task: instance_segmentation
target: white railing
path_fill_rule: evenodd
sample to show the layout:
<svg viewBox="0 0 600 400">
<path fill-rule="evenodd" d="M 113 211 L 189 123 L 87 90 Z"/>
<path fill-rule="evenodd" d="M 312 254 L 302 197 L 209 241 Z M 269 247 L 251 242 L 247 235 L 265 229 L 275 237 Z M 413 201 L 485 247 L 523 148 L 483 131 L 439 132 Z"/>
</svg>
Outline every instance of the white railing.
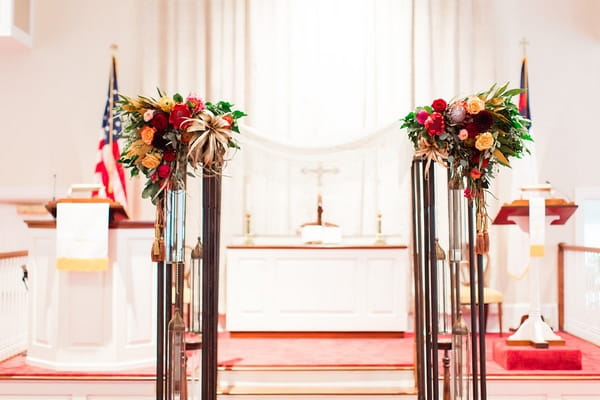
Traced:
<svg viewBox="0 0 600 400">
<path fill-rule="evenodd" d="M 558 243 L 558 297 L 559 319 L 559 330 L 563 330 L 600 346 L 600 248 L 569 245 L 564 243 Z"/>
<path fill-rule="evenodd" d="M 28 255 L 28 251 L 16 251 L 12 252 L 0 252 L 0 361 L 9 358 L 26 350 L 27 342 L 28 320 L 27 316 L 28 310 L 28 292 L 24 275 L 27 267 Z"/>
</svg>

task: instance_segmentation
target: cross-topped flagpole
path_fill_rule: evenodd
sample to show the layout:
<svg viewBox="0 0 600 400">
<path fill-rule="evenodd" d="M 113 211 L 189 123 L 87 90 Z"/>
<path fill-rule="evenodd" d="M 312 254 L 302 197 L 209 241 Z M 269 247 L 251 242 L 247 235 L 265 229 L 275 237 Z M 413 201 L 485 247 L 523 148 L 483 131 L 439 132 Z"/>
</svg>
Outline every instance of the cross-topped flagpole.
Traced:
<svg viewBox="0 0 600 400">
<path fill-rule="evenodd" d="M 526 57 L 526 47 L 530 44 L 528 40 L 525 38 L 523 38 L 519 43 L 523 48 L 523 57 Z"/>
<path fill-rule="evenodd" d="M 116 54 L 119 47 L 115 44 L 111 44 L 110 48 L 112 53 L 111 60 L 112 65 L 110 74 L 109 79 L 109 94 L 108 98 L 109 104 L 108 115 L 109 133 L 108 131 L 109 144 L 109 148 L 112 152 L 113 144 L 113 139 L 114 135 L 113 132 L 114 117 L 113 113 L 114 103 L 114 79 L 116 72 Z M 114 168 L 114 164 L 109 162 L 107 166 L 108 172 L 107 192 L 113 192 L 112 183 L 112 176 Z"/>
</svg>

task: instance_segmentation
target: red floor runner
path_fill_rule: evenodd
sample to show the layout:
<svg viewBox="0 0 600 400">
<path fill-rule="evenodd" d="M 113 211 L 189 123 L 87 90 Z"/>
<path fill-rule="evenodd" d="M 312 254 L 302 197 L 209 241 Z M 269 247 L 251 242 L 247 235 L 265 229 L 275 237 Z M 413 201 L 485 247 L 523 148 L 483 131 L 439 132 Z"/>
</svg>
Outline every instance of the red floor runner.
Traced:
<svg viewBox="0 0 600 400">
<path fill-rule="evenodd" d="M 388 366 L 409 366 L 413 364 L 414 345 L 412 335 L 403 338 L 237 338 L 224 335 L 219 340 L 218 361 L 220 366 Z M 600 376 L 600 347 L 564 333 L 558 334 L 566 340 L 568 345 L 580 349 L 582 354 L 582 369 L 578 371 L 568 370 L 551 371 L 539 369 L 533 370 L 507 370 L 494 361 L 493 348 L 496 342 L 503 342 L 507 337 L 499 338 L 497 334 L 486 334 L 486 372 L 488 376 L 516 375 L 521 376 L 555 375 L 578 376 Z M 56 371 L 31 366 L 25 363 L 25 357 L 21 355 L 0 363 L 0 376 L 153 376 L 154 367 L 123 371 L 107 371 L 88 373 L 77 371 Z"/>
</svg>

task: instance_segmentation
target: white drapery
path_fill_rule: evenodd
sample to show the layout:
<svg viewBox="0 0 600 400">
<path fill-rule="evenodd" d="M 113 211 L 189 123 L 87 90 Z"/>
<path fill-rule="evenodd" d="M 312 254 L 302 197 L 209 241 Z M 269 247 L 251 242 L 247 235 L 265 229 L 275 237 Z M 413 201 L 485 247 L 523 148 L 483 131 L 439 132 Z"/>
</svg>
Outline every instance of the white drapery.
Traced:
<svg viewBox="0 0 600 400">
<path fill-rule="evenodd" d="M 297 147 L 325 148 L 355 141 L 393 123 L 418 104 L 429 104 L 433 98 L 467 94 L 493 80 L 493 55 L 482 27 L 484 19 L 476 1 L 356 0 L 182 0 L 175 2 L 155 0 L 149 2 L 139 23 L 141 33 L 148 32 L 146 44 L 141 52 L 141 86 L 150 93 L 157 85 L 168 92 L 195 93 L 209 100 L 229 100 L 250 115 L 242 122 L 260 137 Z M 230 164 L 224 190 L 223 235 L 242 234 L 247 177 L 270 163 L 262 154 L 252 154 L 250 148 L 238 153 Z M 297 209 L 287 202 L 279 215 L 286 222 L 285 227 L 266 223 L 267 215 L 254 214 L 254 225 L 258 234 L 294 234 L 294 224 L 303 218 L 292 215 Z M 372 166 L 371 177 L 386 176 L 391 169 L 407 169 L 409 164 Z M 284 197 L 293 197 L 292 186 L 314 186 L 314 179 L 299 180 L 283 188 L 269 188 L 289 191 Z M 372 230 L 355 227 L 346 233 L 355 235 L 370 234 Z M 373 188 L 362 185 L 358 196 L 373 196 Z M 399 210 L 388 217 L 406 220 L 406 210 Z M 359 159 L 366 160 L 374 148 L 367 145 Z M 343 204 L 330 204 L 329 210 L 343 208 Z M 395 145 L 389 141 L 380 144 L 382 149 Z M 408 187 L 405 181 L 393 185 Z M 402 138 L 405 133 L 398 130 L 397 135 Z M 353 216 L 339 216 L 346 220 Z"/>
<path fill-rule="evenodd" d="M 495 75 L 498 62 L 494 44 L 493 7 L 480 0 L 266 0 L 148 0 L 138 23 L 140 36 L 145 38 L 145 44 L 140 50 L 140 86 L 143 93 L 153 93 L 157 85 L 168 92 L 194 93 L 211 101 L 228 100 L 250 115 L 242 120 L 246 133 L 254 139 L 246 142 L 227 167 L 222 200 L 222 242 L 224 246 L 244 231 L 244 212 L 252 212 L 254 233 L 260 235 L 294 235 L 300 224 L 314 219 L 317 190 L 315 176 L 300 172 L 320 164 L 325 168 L 337 168 L 340 173 L 323 175 L 324 218 L 341 226 L 344 236 L 370 236 L 375 233 L 375 213 L 382 212 L 384 233 L 400 236 L 404 242 L 410 241 L 410 146 L 404 132 L 397 129 L 397 121 L 417 105 L 424 105 L 439 97 L 449 99 L 486 89 L 494 82 L 503 83 L 508 78 Z M 200 223 L 200 180 L 188 180 L 188 241 L 192 246 Z M 388 126 L 380 141 L 365 140 L 370 144 L 349 151 L 307 158 L 303 152 L 274 152 L 274 148 L 311 148 L 317 154 L 328 148 L 345 147 L 380 131 Z M 513 196 L 511 181 L 505 173 L 498 178 L 498 197 L 503 200 Z M 443 245 L 447 236 L 444 224 L 440 224 L 438 234 Z M 445 203 L 439 201 L 440 221 L 444 221 Z M 498 249 L 506 248 L 506 237 L 501 237 Z M 519 176 L 518 168 L 513 168 L 513 176 Z"/>
</svg>

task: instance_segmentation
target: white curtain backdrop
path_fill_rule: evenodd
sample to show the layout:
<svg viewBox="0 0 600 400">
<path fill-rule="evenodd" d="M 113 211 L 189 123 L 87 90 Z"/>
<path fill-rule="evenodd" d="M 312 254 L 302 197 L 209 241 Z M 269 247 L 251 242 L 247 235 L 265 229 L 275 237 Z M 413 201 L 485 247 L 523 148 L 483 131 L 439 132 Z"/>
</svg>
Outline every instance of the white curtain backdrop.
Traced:
<svg viewBox="0 0 600 400">
<path fill-rule="evenodd" d="M 494 67 L 496 63 L 484 0 L 215 0 L 148 0 L 138 23 L 140 36 L 147 39 L 138 56 L 141 64 L 140 86 L 145 93 L 154 93 L 156 85 L 170 93 L 194 93 L 210 101 L 228 100 L 250 115 L 242 120 L 242 150 L 235 154 L 225 172 L 222 206 L 222 242 L 224 247 L 243 234 L 244 213 L 252 213 L 253 233 L 260 236 L 295 236 L 300 224 L 316 219 L 316 192 L 323 192 L 324 220 L 340 225 L 343 235 L 352 240 L 374 236 L 376 212 L 383 213 L 383 232 L 404 243 L 410 242 L 410 163 L 412 150 L 404 132 L 399 130 L 398 120 L 417 105 L 429 104 L 435 97 L 450 99 L 484 89 L 497 80 Z M 200 224 L 200 180 L 189 180 L 187 242 L 193 246 Z M 315 175 L 301 172 L 319 166 L 338 170 L 337 174 L 324 174 L 321 190 L 317 187 Z M 439 235 L 443 246 L 447 237 L 445 224 L 440 224 Z M 440 202 L 440 222 L 445 218 L 445 202 Z M 138 215 L 153 215 L 142 210 Z"/>
</svg>

